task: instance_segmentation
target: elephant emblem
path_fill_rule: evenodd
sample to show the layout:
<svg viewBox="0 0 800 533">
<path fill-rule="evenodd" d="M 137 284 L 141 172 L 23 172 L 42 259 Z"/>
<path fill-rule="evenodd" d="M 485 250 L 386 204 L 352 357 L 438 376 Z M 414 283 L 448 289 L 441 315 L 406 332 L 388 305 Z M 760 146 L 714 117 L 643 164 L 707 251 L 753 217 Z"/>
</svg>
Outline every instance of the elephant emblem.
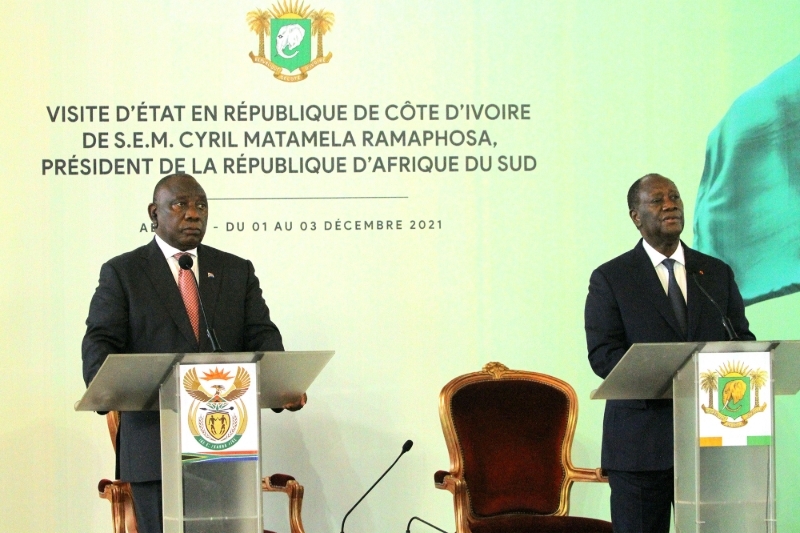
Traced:
<svg viewBox="0 0 800 533">
<path fill-rule="evenodd" d="M 736 379 L 738 380 L 733 380 L 726 383 L 723 392 L 723 403 L 726 410 L 733 411 L 738 411 L 742 407 L 741 405 L 733 408 L 732 404 L 734 405 L 741 401 L 744 396 L 747 389 L 747 386 L 743 380 Z"/>
<path fill-rule="evenodd" d="M 299 50 L 295 50 L 290 56 L 285 53 L 286 48 L 290 51 L 296 49 L 300 44 L 302 42 L 305 35 L 305 30 L 300 24 L 290 24 L 282 27 L 279 31 L 276 38 L 276 45 L 277 53 L 282 57 L 286 59 L 290 59 L 296 56 Z"/>
</svg>

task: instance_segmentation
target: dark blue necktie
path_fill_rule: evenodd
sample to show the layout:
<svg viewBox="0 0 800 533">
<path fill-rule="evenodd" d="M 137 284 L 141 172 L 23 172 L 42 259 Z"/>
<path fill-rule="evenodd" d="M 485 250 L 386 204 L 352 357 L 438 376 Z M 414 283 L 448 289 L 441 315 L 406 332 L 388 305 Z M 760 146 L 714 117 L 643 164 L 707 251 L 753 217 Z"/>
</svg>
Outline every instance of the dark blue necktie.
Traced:
<svg viewBox="0 0 800 533">
<path fill-rule="evenodd" d="M 675 259 L 667 258 L 662 262 L 669 272 L 668 289 L 667 294 L 684 338 L 687 338 L 687 313 L 686 302 L 683 296 L 674 274 L 674 267 Z"/>
</svg>

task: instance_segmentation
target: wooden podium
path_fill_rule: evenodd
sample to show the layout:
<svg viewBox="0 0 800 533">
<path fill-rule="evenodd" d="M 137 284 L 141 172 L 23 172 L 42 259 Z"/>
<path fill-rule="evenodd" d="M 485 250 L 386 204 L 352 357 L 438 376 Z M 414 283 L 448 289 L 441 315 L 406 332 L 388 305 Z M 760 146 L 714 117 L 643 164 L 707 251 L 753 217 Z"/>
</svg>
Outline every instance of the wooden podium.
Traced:
<svg viewBox="0 0 800 533">
<path fill-rule="evenodd" d="M 110 354 L 74 409 L 81 411 L 160 411 L 164 533 L 263 533 L 261 495 L 260 408 L 276 408 L 298 401 L 334 354 L 333 350 L 313 352 L 195 353 L 187 354 Z"/>
<path fill-rule="evenodd" d="M 627 399 L 673 399 L 674 429 L 675 522 L 676 532 L 777 531 L 775 479 L 774 395 L 794 395 L 800 390 L 800 341 L 731 341 L 725 342 L 693 343 L 634 344 L 598 388 L 590 394 L 592 399 L 620 400 Z"/>
</svg>

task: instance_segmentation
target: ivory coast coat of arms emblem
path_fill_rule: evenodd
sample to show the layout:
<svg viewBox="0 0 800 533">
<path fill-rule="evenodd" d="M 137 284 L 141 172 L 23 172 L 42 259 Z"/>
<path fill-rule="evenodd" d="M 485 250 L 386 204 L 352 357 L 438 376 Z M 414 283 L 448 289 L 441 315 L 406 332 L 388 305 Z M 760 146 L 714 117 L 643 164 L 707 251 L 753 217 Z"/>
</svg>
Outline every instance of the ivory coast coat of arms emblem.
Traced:
<svg viewBox="0 0 800 533">
<path fill-rule="evenodd" d="M 700 447 L 737 446 L 773 446 L 773 441 L 772 377 L 771 352 L 702 353 L 698 354 L 695 370 L 696 384 L 697 429 Z"/>
<path fill-rule="evenodd" d="M 323 36 L 332 30 L 335 19 L 333 13 L 323 9 L 313 10 L 298 0 L 285 0 L 275 4 L 266 10 L 256 9 L 247 13 L 247 20 L 250 30 L 256 33 L 259 38 L 258 54 L 249 53 L 252 62 L 261 64 L 272 70 L 276 79 L 287 82 L 296 82 L 306 79 L 310 70 L 323 63 L 328 63 L 332 56 L 331 52 L 323 54 Z M 316 36 L 316 57 L 312 60 L 312 39 Z M 266 55 L 267 36 L 269 40 L 269 59 Z"/>
<path fill-rule="evenodd" d="M 765 410 L 768 404 L 759 400 L 759 390 L 765 386 L 768 376 L 767 372 L 760 368 L 750 369 L 740 361 L 725 363 L 716 371 L 707 371 L 700 374 L 700 386 L 703 391 L 708 393 L 708 406 L 702 405 L 703 411 L 718 418 L 724 426 L 733 428 L 743 427 L 752 416 Z M 718 409 L 714 408 L 714 392 L 718 392 L 717 403 Z M 753 397 L 751 402 L 751 392 Z"/>
</svg>

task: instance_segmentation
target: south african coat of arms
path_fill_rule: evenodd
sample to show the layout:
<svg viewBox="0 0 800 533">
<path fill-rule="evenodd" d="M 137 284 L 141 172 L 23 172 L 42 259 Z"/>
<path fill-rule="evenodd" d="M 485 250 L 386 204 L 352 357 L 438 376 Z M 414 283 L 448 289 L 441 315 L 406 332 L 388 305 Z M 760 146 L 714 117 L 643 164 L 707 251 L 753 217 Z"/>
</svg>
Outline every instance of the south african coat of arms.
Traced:
<svg viewBox="0 0 800 533">
<path fill-rule="evenodd" d="M 248 423 L 248 413 L 242 398 L 251 386 L 250 372 L 242 366 L 237 366 L 235 377 L 228 369 L 216 367 L 205 372 L 199 378 L 195 368 L 191 368 L 184 374 L 182 382 L 185 391 L 192 399 L 187 411 L 188 426 L 192 436 L 205 450 L 218 451 L 227 450 L 235 445 L 246 431 Z"/>
</svg>

